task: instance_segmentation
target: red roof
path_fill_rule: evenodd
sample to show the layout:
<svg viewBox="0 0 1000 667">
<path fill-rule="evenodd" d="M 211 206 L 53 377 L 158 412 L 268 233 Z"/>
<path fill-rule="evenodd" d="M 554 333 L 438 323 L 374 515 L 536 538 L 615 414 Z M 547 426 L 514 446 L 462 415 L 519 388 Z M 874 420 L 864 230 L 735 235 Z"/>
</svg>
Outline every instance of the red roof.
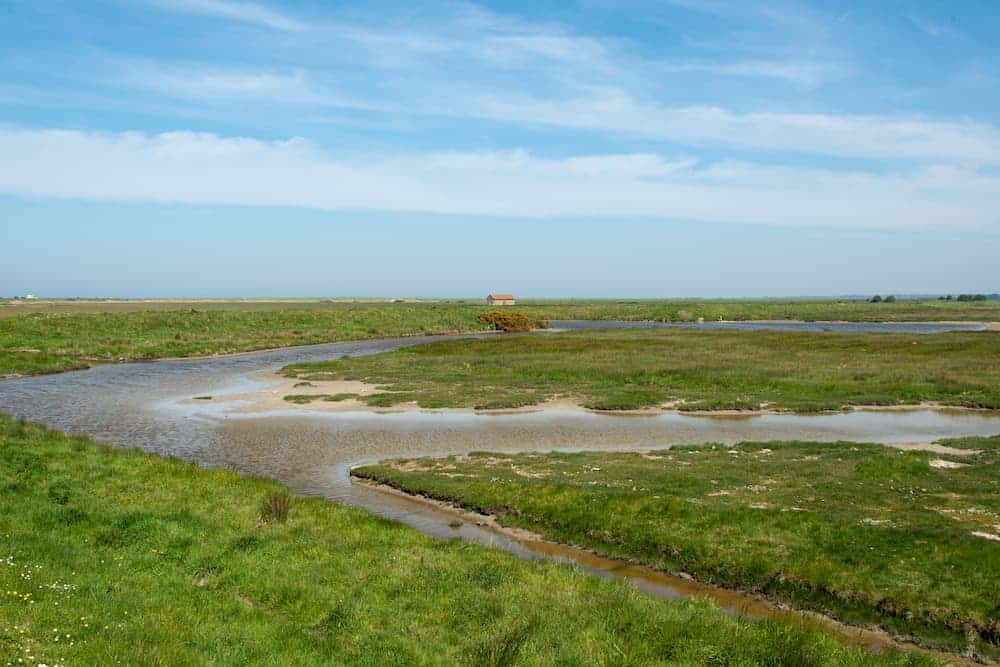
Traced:
<svg viewBox="0 0 1000 667">
<path fill-rule="evenodd" d="M 487 297 L 496 300 L 514 300 L 514 296 L 511 294 L 491 293 Z"/>
</svg>

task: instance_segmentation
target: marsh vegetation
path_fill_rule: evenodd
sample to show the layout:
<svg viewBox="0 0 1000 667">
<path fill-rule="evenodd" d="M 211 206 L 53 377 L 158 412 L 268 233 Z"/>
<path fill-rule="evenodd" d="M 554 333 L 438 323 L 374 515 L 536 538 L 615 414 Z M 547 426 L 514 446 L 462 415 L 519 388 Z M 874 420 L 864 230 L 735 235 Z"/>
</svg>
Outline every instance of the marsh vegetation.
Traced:
<svg viewBox="0 0 1000 667">
<path fill-rule="evenodd" d="M 927 644 L 994 658 L 1000 654 L 1000 436 L 949 441 L 935 451 L 904 451 L 870 443 L 744 443 L 731 448 L 711 445 L 682 447 L 644 453 L 477 453 L 470 456 L 390 461 L 356 470 L 353 474 L 496 517 L 502 525 L 532 530 L 558 542 L 584 546 L 604 554 L 723 586 L 745 590 L 862 625 L 876 624 Z"/>
<path fill-rule="evenodd" d="M 479 319 L 480 314 L 493 309 L 472 300 L 443 300 L 439 301 L 325 300 L 88 301 L 0 301 L 0 375 L 48 373 L 81 368 L 100 363 L 231 353 L 276 347 L 415 334 L 434 334 L 485 330 L 495 326 Z M 1000 321 L 1000 301 L 901 301 L 894 303 L 869 304 L 862 301 L 587 300 L 586 301 L 530 301 L 519 303 L 517 311 L 533 322 L 571 319 L 682 322 L 729 320 L 963 321 Z"/>
<path fill-rule="evenodd" d="M 937 402 L 945 405 L 1000 409 L 1000 334 L 990 332 L 931 335 L 813 333 L 762 331 L 630 330 L 579 331 L 575 332 L 472 340 L 447 340 L 372 356 L 297 364 L 286 367 L 285 375 L 307 381 L 357 380 L 383 387 L 383 391 L 362 398 L 371 405 L 384 406 L 413 401 L 426 408 L 456 407 L 505 408 L 536 404 L 555 398 L 568 398 L 593 409 L 616 410 L 670 405 L 683 410 L 758 410 L 765 407 L 799 411 L 837 410 L 852 405 L 892 405 Z"/>
<path fill-rule="evenodd" d="M 0 374 L 34 374 L 74 369 L 102 363 L 220 354 L 297 345 L 419 334 L 440 334 L 487 329 L 476 318 L 478 310 L 465 306 L 433 304 L 344 303 L 331 302 L 302 305 L 277 304 L 271 308 L 204 307 L 200 304 L 182 310 L 156 309 L 137 310 L 121 309 L 110 312 L 41 312 L 13 317 L 0 317 Z"/>
</svg>

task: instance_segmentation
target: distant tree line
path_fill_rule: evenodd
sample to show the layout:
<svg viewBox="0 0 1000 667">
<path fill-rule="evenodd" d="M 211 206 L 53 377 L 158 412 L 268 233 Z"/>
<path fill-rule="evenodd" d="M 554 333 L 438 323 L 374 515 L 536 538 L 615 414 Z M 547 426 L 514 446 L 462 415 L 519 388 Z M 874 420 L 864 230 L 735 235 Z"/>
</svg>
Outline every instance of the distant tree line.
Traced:
<svg viewBox="0 0 1000 667">
<path fill-rule="evenodd" d="M 1000 299 L 1000 295 L 994 294 L 987 295 L 985 294 L 960 294 L 955 296 L 947 295 L 938 297 L 938 301 L 977 302 Z M 893 295 L 883 297 L 877 294 L 867 299 L 868 303 L 894 303 L 898 299 Z"/>
<path fill-rule="evenodd" d="M 961 302 L 986 301 L 990 298 L 984 294 L 960 294 L 956 297 L 949 295 L 939 297 L 939 300 L 948 301 L 955 300 Z"/>
</svg>

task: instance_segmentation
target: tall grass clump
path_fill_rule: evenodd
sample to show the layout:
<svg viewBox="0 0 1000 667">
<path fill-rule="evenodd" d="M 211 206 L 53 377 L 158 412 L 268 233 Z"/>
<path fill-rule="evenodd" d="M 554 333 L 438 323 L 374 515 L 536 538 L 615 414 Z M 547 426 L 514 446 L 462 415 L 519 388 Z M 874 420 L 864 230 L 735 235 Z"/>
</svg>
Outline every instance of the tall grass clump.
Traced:
<svg viewBox="0 0 1000 667">
<path fill-rule="evenodd" d="M 292 503 L 292 499 L 290 495 L 283 491 L 272 491 L 266 495 L 261 504 L 260 509 L 260 517 L 262 522 L 267 523 L 275 522 L 280 523 L 285 523 L 288 519 L 290 508 Z"/>
</svg>

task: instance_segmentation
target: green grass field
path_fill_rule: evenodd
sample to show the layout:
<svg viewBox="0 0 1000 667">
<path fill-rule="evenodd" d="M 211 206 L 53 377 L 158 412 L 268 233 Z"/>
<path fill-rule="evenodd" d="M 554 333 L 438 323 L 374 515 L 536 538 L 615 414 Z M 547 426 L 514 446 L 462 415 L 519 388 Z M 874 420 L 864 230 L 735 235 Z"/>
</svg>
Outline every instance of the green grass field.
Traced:
<svg viewBox="0 0 1000 667">
<path fill-rule="evenodd" d="M 528 299 L 518 301 L 517 310 L 542 319 L 622 320 L 631 321 L 693 321 L 701 317 L 708 321 L 723 320 L 891 321 L 1000 321 L 1000 301 L 965 302 L 930 300 L 872 304 L 862 300 L 712 299 Z M 270 311 L 319 310 L 360 305 L 394 308 L 434 305 L 450 305 L 480 309 L 485 306 L 480 299 L 409 299 L 405 300 L 336 298 L 332 299 L 233 299 L 92 300 L 84 299 L 31 301 L 0 299 L 0 318 L 22 316 L 28 314 L 82 314 L 177 310 Z"/>
<path fill-rule="evenodd" d="M 676 448 L 649 453 L 572 453 L 476 454 L 466 457 L 391 461 L 355 470 L 357 475 L 495 516 L 503 525 L 530 529 L 556 541 L 585 546 L 605 555 L 636 561 L 670 572 L 690 574 L 701 581 L 749 591 L 861 625 L 873 623 L 931 645 L 962 652 L 973 645 L 980 656 L 1000 658 L 1000 540 L 1000 475 L 1000 440 L 1000 436 L 950 442 L 971 454 L 961 455 L 896 450 L 878 445 L 843 443 L 745 443 L 732 448 L 708 445 Z"/>
<path fill-rule="evenodd" d="M 116 301 L 88 300 L 42 301 L 0 300 L 0 376 L 45 373 L 82 368 L 98 363 L 239 352 L 276 347 L 367 338 L 483 330 L 476 316 L 488 307 L 478 301 L 462 300 L 419 301 L 291 299 L 287 300 L 204 300 Z M 1000 321 L 1000 301 L 964 303 L 931 301 L 882 304 L 828 301 L 628 301 L 602 300 L 594 301 L 526 301 L 516 309 L 536 319 L 650 320 L 663 321 L 785 319 L 826 320 L 955 320 Z"/>
<path fill-rule="evenodd" d="M 220 354 L 287 346 L 414 334 L 435 334 L 479 330 L 485 327 L 475 319 L 479 310 L 466 306 L 440 304 L 307 302 L 303 304 L 243 304 L 222 302 L 208 305 L 197 303 L 186 309 L 131 309 L 126 303 L 110 312 L 40 312 L 14 317 L 0 317 L 0 374 L 32 374 L 84 368 L 92 364 L 180 356 Z"/>
<path fill-rule="evenodd" d="M 578 665 L 651 665 L 926 665 L 931 660 L 908 653 L 874 655 L 845 647 L 815 629 L 774 621 L 751 622 L 727 616 L 708 604 L 655 600 L 623 584 L 607 582 L 554 563 L 521 561 L 506 553 L 455 541 L 439 541 L 392 522 L 317 499 L 293 499 L 286 522 L 261 520 L 262 500 L 282 490 L 278 485 L 127 450 L 111 449 L 0 416 L 0 661 L 4 664 L 139 664 Z"/>
<path fill-rule="evenodd" d="M 759 409 L 763 407 L 801 411 L 835 410 L 849 405 L 894 405 L 936 401 L 948 405 L 1000 409 L 1000 333 L 986 332 L 927 335 L 813 333 L 761 331 L 658 330 L 581 331 L 545 335 L 505 336 L 482 340 L 449 340 L 377 355 L 292 365 L 285 369 L 286 374 L 314 382 L 326 379 L 361 380 L 385 387 L 385 391 L 364 398 L 372 405 L 385 406 L 413 400 L 427 408 L 450 407 L 506 408 L 533 404 L 565 396 L 595 409 L 634 409 L 681 400 L 680 409 Z"/>
<path fill-rule="evenodd" d="M 1000 321 L 1000 301 L 966 302 L 944 301 L 899 301 L 892 303 L 868 303 L 864 301 L 821 300 L 817 301 L 767 299 L 753 300 L 722 300 L 564 300 L 519 302 L 516 308 L 533 317 L 550 320 L 566 319 L 646 321 L 695 321 L 702 317 L 705 321 L 728 320 L 746 321 L 753 320 L 862 321 Z"/>
</svg>

